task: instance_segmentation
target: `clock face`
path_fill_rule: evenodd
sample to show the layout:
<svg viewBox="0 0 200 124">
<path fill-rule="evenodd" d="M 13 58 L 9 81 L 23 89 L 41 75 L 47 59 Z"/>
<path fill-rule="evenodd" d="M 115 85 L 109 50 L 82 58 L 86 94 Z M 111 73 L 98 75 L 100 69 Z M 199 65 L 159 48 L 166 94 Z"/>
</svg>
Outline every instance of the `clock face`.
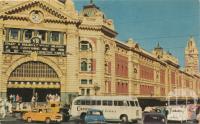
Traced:
<svg viewBox="0 0 200 124">
<path fill-rule="evenodd" d="M 41 23 L 43 19 L 43 15 L 42 12 L 35 10 L 34 12 L 33 10 L 30 14 L 30 20 L 34 23 Z"/>
</svg>

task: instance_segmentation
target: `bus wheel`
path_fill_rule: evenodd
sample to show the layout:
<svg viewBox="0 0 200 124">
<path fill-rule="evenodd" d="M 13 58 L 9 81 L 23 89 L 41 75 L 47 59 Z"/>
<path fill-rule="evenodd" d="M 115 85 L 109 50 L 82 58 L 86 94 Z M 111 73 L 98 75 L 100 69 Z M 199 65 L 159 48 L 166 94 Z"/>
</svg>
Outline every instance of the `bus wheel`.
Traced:
<svg viewBox="0 0 200 124">
<path fill-rule="evenodd" d="M 120 118 L 121 122 L 125 124 L 128 123 L 128 116 L 126 115 L 121 115 Z"/>
<path fill-rule="evenodd" d="M 84 121 L 86 114 L 87 113 L 81 113 L 80 118 L 83 122 Z"/>
</svg>

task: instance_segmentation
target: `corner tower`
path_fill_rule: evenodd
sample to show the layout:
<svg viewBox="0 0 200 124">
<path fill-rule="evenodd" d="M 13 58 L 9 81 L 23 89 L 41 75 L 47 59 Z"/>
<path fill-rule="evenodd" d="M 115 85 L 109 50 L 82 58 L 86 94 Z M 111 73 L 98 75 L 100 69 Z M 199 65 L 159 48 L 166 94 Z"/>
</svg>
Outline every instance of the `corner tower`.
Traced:
<svg viewBox="0 0 200 124">
<path fill-rule="evenodd" d="M 186 72 L 193 73 L 199 73 L 199 60 L 198 55 L 199 57 L 198 51 L 194 37 L 190 37 L 190 39 L 188 41 L 187 45 L 185 49 L 185 66 Z"/>
</svg>

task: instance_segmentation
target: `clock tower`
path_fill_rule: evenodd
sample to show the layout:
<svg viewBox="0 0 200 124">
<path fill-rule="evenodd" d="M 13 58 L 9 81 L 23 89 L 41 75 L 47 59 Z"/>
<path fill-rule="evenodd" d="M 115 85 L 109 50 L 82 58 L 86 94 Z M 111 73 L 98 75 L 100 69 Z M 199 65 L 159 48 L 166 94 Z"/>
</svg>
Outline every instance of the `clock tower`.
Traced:
<svg viewBox="0 0 200 124">
<path fill-rule="evenodd" d="M 186 72 L 191 73 L 199 73 L 199 64 L 198 51 L 195 41 L 196 40 L 192 37 L 191 36 L 187 43 L 187 45 L 185 49 L 185 66 Z"/>
</svg>

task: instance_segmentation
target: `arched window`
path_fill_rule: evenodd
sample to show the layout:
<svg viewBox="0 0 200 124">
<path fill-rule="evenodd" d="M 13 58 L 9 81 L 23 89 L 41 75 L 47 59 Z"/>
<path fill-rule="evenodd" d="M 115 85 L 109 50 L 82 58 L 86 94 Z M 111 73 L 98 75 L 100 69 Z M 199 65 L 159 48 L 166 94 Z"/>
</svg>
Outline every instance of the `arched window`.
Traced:
<svg viewBox="0 0 200 124">
<path fill-rule="evenodd" d="M 87 41 L 81 41 L 80 44 L 80 50 L 83 51 L 91 51 L 92 49 L 92 45 Z"/>
<path fill-rule="evenodd" d="M 87 71 L 88 69 L 87 70 L 87 65 L 88 65 L 86 61 L 82 61 L 81 64 L 81 71 Z"/>
<path fill-rule="evenodd" d="M 80 63 L 81 69 L 81 71 L 94 71 L 93 67 L 94 68 L 93 66 L 92 68 L 93 64 L 92 66 L 93 60 L 94 59 L 82 58 Z"/>
</svg>

